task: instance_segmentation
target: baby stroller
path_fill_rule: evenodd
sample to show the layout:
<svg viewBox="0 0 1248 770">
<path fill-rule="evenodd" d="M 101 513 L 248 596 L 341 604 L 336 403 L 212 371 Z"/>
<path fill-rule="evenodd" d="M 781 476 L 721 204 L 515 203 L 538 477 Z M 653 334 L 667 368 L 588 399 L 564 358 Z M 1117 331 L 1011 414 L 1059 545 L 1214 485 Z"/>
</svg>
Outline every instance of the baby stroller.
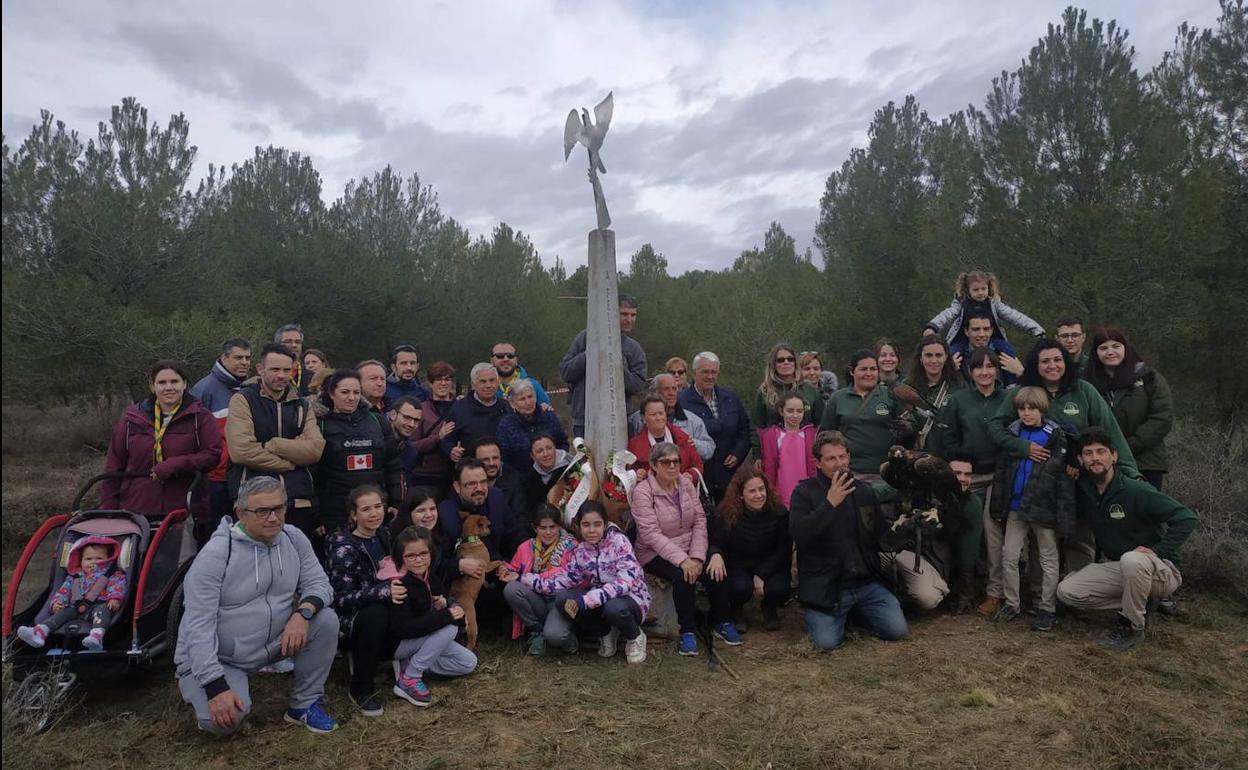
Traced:
<svg viewBox="0 0 1248 770">
<path fill-rule="evenodd" d="M 141 665 L 173 652 L 182 608 L 182 581 L 197 550 L 189 514 L 190 492 L 186 506 L 167 513 L 153 513 L 81 508 L 83 499 L 91 487 L 108 478 L 135 478 L 143 473 L 107 473 L 94 476 L 78 491 L 73 507 L 75 512 L 52 515 L 31 535 L 12 573 L 4 598 L 3 626 L 5 662 L 12 665 L 15 682 L 33 673 L 56 671 L 62 693 L 80 678 L 114 680 Z M 42 648 L 32 647 L 16 638 L 15 628 L 41 622 L 50 616 L 49 597 L 65 581 L 73 544 L 86 537 L 109 537 L 118 544 L 115 569 L 125 574 L 127 589 L 122 605 L 107 623 L 102 649 L 93 651 L 82 646 L 82 636 L 88 631 L 86 618 L 72 620 L 51 634 Z M 200 481 L 198 473 L 191 487 L 192 491 Z"/>
</svg>

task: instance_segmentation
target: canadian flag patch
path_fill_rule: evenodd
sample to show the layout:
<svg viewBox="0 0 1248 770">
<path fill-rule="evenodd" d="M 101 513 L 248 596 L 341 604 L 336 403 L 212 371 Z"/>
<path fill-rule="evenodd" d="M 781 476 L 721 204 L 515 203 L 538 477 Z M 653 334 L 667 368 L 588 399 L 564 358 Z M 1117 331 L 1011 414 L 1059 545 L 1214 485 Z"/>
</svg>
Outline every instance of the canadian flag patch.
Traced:
<svg viewBox="0 0 1248 770">
<path fill-rule="evenodd" d="M 348 471 L 370 470 L 373 469 L 373 455 L 371 454 L 360 454 L 348 455 L 346 459 L 346 466 Z"/>
</svg>

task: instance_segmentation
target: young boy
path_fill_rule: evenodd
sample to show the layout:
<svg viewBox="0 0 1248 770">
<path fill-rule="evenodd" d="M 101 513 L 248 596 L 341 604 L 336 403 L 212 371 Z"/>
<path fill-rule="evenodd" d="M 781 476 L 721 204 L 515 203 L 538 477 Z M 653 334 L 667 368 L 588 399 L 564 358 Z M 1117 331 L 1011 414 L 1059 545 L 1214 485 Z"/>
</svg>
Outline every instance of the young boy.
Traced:
<svg viewBox="0 0 1248 770">
<path fill-rule="evenodd" d="M 43 648 L 48 636 L 72 620 L 86 616 L 92 628 L 82 641 L 84 649 L 102 650 L 105 630 L 113 614 L 119 610 L 125 599 L 127 588 L 127 579 L 123 570 L 113 568 L 119 551 L 119 544 L 111 538 L 100 536 L 88 536 L 75 543 L 69 554 L 65 581 L 51 597 L 49 607 L 52 614 L 40 624 L 18 627 L 17 635 L 24 642 L 34 648 Z"/>
<path fill-rule="evenodd" d="M 1066 471 L 1067 442 L 1060 426 L 1045 418 L 1049 405 L 1048 396 L 1041 387 L 1022 387 L 1013 395 L 1013 402 L 1019 419 L 1009 426 L 1011 434 L 1049 449 L 1050 458 L 1040 464 L 1029 457 L 1020 459 L 1004 455 L 998 464 L 992 498 L 992 516 L 1005 524 L 1002 564 L 1005 603 L 996 613 L 994 620 L 1011 621 L 1020 616 L 1019 560 L 1030 532 L 1035 535 L 1043 577 L 1040 598 L 1031 628 L 1036 631 L 1051 631 L 1055 624 L 1056 595 L 1060 561 L 1057 538 L 1073 535 L 1075 528 L 1074 483 Z"/>
</svg>

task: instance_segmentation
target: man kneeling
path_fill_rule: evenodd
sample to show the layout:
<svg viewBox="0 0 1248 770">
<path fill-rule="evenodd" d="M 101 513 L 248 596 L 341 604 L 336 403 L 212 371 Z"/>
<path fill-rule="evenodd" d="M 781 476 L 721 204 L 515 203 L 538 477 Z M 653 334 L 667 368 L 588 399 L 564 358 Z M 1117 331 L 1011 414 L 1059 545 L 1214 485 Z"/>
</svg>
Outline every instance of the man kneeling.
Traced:
<svg viewBox="0 0 1248 770">
<path fill-rule="evenodd" d="M 287 495 L 281 480 L 261 475 L 241 483 L 235 505 L 237 524 L 225 517 L 194 561 L 184 580 L 185 612 L 180 625 L 174 664 L 183 698 L 194 707 L 200 729 L 222 736 L 236 732 L 251 708 L 247 675 L 286 656 L 294 659 L 294 682 L 285 719 L 321 734 L 333 731 L 338 725 L 321 707 L 324 685 L 334 659 L 338 636 L 338 618 L 329 605 L 333 596 L 329 581 L 306 536 L 297 527 L 285 525 Z"/>
<path fill-rule="evenodd" d="M 1119 610 L 1118 624 L 1098 643 L 1103 647 L 1120 651 L 1132 648 L 1143 638 L 1147 608 L 1157 600 L 1167 598 L 1182 585 L 1181 573 L 1176 565 L 1179 549 L 1196 526 L 1196 514 L 1144 481 L 1130 478 L 1116 471 L 1118 457 L 1105 430 L 1091 426 L 1080 433 L 1080 461 L 1083 470 L 1077 486 L 1077 515 L 1090 519 L 1099 549 L 1107 561 L 1088 565 L 1060 581 L 1056 595 L 1061 602 L 1074 608 Z"/>
</svg>

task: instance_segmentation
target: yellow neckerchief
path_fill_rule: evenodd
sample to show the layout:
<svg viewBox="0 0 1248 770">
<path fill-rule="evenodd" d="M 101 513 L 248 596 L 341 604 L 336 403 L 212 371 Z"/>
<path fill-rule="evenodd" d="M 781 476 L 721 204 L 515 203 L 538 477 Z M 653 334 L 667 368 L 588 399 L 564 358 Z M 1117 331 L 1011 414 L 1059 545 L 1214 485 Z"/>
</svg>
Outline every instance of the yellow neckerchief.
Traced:
<svg viewBox="0 0 1248 770">
<path fill-rule="evenodd" d="M 534 565 L 535 571 L 542 571 L 551 566 L 550 561 L 556 549 L 560 545 L 561 538 L 557 537 L 553 543 L 548 547 L 543 549 L 539 538 L 534 537 L 534 543 L 533 547 L 534 557 Z"/>
<path fill-rule="evenodd" d="M 302 366 L 301 362 L 297 362 L 293 368 L 293 372 L 291 380 L 298 390 L 301 384 Z"/>
<path fill-rule="evenodd" d="M 520 367 L 517 363 L 517 367 L 513 371 L 512 375 L 505 379 L 500 378 L 500 390 L 502 391 L 504 398 L 508 395 L 510 387 L 520 378 Z"/>
<path fill-rule="evenodd" d="M 162 412 L 158 402 L 154 398 L 154 454 L 155 462 L 162 462 L 164 458 L 163 453 L 162 441 L 169 424 L 182 405 L 181 401 L 167 414 L 162 416 Z"/>
</svg>

